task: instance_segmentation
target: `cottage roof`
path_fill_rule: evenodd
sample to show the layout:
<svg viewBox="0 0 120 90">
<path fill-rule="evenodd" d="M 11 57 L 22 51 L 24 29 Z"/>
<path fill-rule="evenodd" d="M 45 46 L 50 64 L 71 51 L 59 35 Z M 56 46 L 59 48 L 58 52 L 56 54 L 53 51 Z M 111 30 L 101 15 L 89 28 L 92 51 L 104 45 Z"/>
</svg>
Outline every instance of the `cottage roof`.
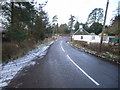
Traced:
<svg viewBox="0 0 120 90">
<path fill-rule="evenodd" d="M 88 33 L 84 28 L 80 28 L 73 34 L 76 35 L 90 35 L 90 33 Z"/>
</svg>

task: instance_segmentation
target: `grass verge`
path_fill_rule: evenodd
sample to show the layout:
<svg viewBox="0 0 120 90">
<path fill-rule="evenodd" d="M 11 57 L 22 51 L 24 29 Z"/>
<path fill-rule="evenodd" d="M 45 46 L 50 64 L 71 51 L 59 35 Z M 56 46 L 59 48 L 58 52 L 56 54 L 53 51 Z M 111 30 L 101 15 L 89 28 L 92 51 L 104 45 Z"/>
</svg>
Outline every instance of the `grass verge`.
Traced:
<svg viewBox="0 0 120 90">
<path fill-rule="evenodd" d="M 111 61 L 116 63 L 119 64 L 120 64 L 120 58 L 119 51 L 114 51 L 112 47 L 110 48 L 111 47 L 107 45 L 103 45 L 103 48 L 101 54 L 99 51 L 99 44 L 98 43 L 88 44 L 86 42 L 80 41 L 68 41 L 69 44 L 74 47 L 80 49 L 80 50 L 91 54 L 104 59 L 105 60 Z"/>
<path fill-rule="evenodd" d="M 44 44 L 54 40 L 54 38 L 48 38 L 44 39 L 44 40 L 37 43 L 33 40 L 28 40 L 24 41 L 19 44 L 18 44 L 14 42 L 3 42 L 2 45 L 2 62 L 7 62 L 11 60 L 14 60 L 25 55 L 25 54 L 34 49 L 39 47 L 39 49 L 41 45 L 42 46 Z"/>
</svg>

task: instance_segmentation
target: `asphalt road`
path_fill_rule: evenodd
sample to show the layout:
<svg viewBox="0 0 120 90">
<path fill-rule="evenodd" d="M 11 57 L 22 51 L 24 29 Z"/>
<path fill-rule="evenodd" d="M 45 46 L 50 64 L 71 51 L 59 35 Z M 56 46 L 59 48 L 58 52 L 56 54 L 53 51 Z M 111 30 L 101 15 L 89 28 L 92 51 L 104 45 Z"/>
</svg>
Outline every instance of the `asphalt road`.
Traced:
<svg viewBox="0 0 120 90">
<path fill-rule="evenodd" d="M 83 52 L 78 51 L 80 50 L 75 49 L 65 42 L 70 38 L 65 37 L 64 38 L 60 38 L 56 41 L 54 43 L 49 49 L 47 54 L 44 58 L 40 59 L 36 59 L 37 63 L 35 66 L 29 67 L 24 68 L 10 83 L 8 86 L 10 89 L 10 87 L 17 88 L 118 88 L 118 66 L 105 61 L 101 59 Z"/>
</svg>

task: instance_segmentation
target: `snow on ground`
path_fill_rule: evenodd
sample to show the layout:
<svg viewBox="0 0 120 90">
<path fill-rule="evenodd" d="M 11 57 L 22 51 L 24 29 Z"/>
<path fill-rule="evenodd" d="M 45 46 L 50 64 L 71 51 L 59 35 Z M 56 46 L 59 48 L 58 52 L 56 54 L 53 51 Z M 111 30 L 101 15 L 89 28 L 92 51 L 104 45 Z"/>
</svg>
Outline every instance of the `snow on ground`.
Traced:
<svg viewBox="0 0 120 90">
<path fill-rule="evenodd" d="M 47 50 L 50 46 L 51 45 L 55 42 L 53 41 L 45 44 L 41 44 L 43 45 L 38 46 L 38 48 L 31 51 L 26 54 L 26 55 L 15 60 L 12 60 L 6 64 L 2 65 L 1 63 L 0 66 L 2 66 L 2 71 L 0 71 L 0 87 L 4 87 L 8 85 L 11 79 L 15 78 L 14 77 L 18 72 L 18 71 L 22 70 L 25 66 L 29 66 L 34 65 L 36 64 L 35 59 L 43 57 L 45 54 L 46 56 Z"/>
</svg>

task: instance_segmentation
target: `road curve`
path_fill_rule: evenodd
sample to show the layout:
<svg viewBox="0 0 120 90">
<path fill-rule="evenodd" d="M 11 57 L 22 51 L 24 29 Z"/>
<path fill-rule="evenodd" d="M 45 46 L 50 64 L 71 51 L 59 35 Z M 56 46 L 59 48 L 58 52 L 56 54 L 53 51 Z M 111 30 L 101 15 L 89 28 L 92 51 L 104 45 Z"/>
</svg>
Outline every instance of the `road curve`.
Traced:
<svg viewBox="0 0 120 90">
<path fill-rule="evenodd" d="M 62 37 L 64 38 L 60 38 L 56 41 L 54 43 L 49 49 L 47 54 L 44 58 L 36 60 L 37 64 L 35 66 L 29 67 L 24 68 L 10 83 L 8 86 L 8 88 L 50 88 L 118 88 L 118 66 L 107 62 L 102 60 L 101 59 L 94 56 L 88 54 L 84 52 L 81 52 L 73 48 L 68 44 L 65 42 L 70 38 L 66 37 Z"/>
</svg>

